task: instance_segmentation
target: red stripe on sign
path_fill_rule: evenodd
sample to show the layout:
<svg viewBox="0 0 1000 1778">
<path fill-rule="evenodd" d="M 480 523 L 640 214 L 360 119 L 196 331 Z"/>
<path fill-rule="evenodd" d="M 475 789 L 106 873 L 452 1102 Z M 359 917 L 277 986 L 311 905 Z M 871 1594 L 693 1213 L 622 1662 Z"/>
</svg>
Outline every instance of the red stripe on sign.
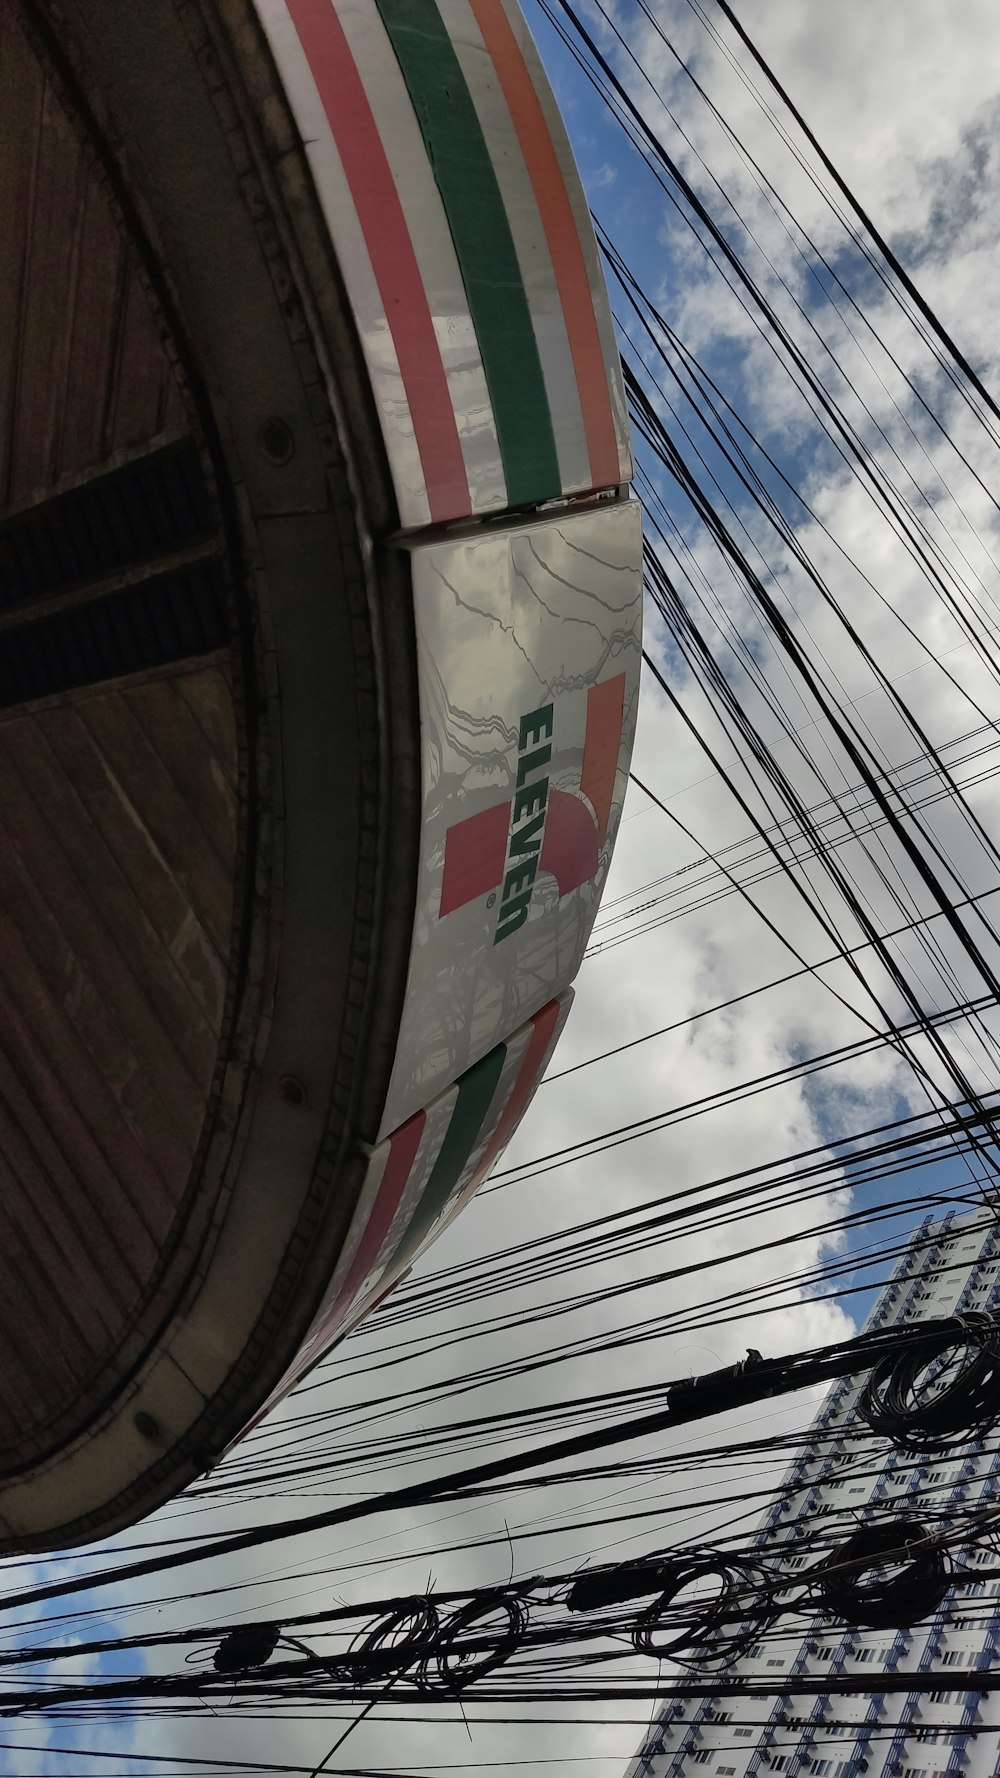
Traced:
<svg viewBox="0 0 1000 1778">
<path fill-rule="evenodd" d="M 520 1065 L 511 1094 L 500 1116 L 498 1123 L 476 1170 L 472 1190 L 476 1189 L 489 1172 L 509 1140 L 525 1112 L 530 1098 L 545 1063 L 560 1009 L 560 1001 L 554 998 L 532 1018 L 532 1033 Z"/>
<path fill-rule="evenodd" d="M 625 674 L 613 678 L 589 689 L 584 750 L 581 774 L 581 790 L 589 799 L 597 817 L 600 841 L 603 845 L 607 832 L 619 761 L 624 710 Z"/>
<path fill-rule="evenodd" d="M 615 486 L 622 477 L 609 391 L 608 373 L 599 335 L 585 259 L 563 176 L 534 83 L 501 0 L 469 0 L 501 85 L 531 180 L 551 257 L 578 384 L 593 487 Z"/>
<path fill-rule="evenodd" d="M 374 1205 L 345 1281 L 315 1337 L 316 1342 L 328 1337 L 354 1298 L 376 1260 L 390 1228 L 415 1160 L 426 1122 L 426 1113 L 421 1110 L 404 1123 L 390 1138 L 390 1151 Z"/>
<path fill-rule="evenodd" d="M 547 815 L 543 841 L 539 858 L 539 870 L 554 876 L 561 899 L 595 876 L 599 863 L 599 840 L 590 808 L 578 797 L 550 787 L 548 794 Z"/>
<path fill-rule="evenodd" d="M 495 889 L 503 879 L 511 808 L 511 802 L 507 800 L 451 826 L 447 831 L 439 915 L 443 916 Z"/>
<path fill-rule="evenodd" d="M 332 0 L 287 0 L 288 9 L 316 84 L 338 150 L 358 216 L 398 360 L 424 476 L 432 521 L 469 515 L 472 505 L 456 420 L 427 299 L 402 206 L 361 77 Z"/>
</svg>

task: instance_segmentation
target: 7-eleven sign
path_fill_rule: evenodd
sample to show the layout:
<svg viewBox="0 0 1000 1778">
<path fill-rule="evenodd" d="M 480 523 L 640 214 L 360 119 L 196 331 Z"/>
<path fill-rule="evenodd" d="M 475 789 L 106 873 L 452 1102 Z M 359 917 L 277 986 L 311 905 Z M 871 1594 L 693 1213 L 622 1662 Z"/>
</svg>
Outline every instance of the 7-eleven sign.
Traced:
<svg viewBox="0 0 1000 1778">
<path fill-rule="evenodd" d="M 519 722 L 519 750 L 515 794 L 510 798 L 451 826 L 447 831 L 439 915 L 443 917 L 481 897 L 502 889 L 494 945 L 513 934 L 526 920 L 535 878 L 540 872 L 552 875 L 563 898 L 595 875 L 608 826 L 619 759 L 624 710 L 625 674 L 593 686 L 588 692 L 586 725 L 579 791 L 574 794 L 551 786 L 548 774 L 554 718 L 552 702 L 524 715 Z"/>
</svg>

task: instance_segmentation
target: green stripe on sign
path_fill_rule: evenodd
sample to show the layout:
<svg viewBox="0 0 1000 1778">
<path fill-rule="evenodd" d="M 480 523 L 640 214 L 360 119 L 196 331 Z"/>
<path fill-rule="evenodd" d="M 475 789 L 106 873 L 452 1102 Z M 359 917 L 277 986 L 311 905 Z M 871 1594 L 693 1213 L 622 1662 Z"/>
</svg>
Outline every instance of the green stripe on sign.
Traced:
<svg viewBox="0 0 1000 1778">
<path fill-rule="evenodd" d="M 559 495 L 561 486 L 553 428 L 527 297 L 523 287 L 509 222 L 488 150 L 460 64 L 434 0 L 376 0 L 410 95 L 454 242 L 493 407 L 509 502 L 519 506 Z"/>
<path fill-rule="evenodd" d="M 445 1138 L 409 1227 L 392 1262 L 394 1270 L 408 1262 L 442 1212 L 464 1173 L 495 1094 L 507 1055 L 506 1045 L 501 1043 L 459 1078 L 457 1099 Z"/>
</svg>

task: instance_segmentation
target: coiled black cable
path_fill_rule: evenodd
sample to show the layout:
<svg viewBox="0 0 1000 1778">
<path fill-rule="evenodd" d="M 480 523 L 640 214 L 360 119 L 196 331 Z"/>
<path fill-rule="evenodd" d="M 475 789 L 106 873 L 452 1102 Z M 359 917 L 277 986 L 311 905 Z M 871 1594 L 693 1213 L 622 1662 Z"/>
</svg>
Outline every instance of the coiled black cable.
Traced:
<svg viewBox="0 0 1000 1778">
<path fill-rule="evenodd" d="M 943 1602 L 951 1581 L 951 1563 L 942 1545 L 928 1537 L 926 1527 L 916 1517 L 900 1515 L 865 1523 L 807 1575 L 818 1607 L 850 1624 L 879 1629 L 904 1628 L 932 1615 Z"/>
<path fill-rule="evenodd" d="M 767 1571 L 757 1562 L 706 1547 L 681 1552 L 662 1567 L 661 1590 L 654 1602 L 640 1615 L 630 1637 L 637 1652 L 659 1659 L 666 1657 L 700 1663 L 734 1659 L 761 1635 L 769 1620 Z M 683 1590 L 699 1582 L 715 1580 L 719 1589 L 713 1598 L 678 1599 Z"/>
<path fill-rule="evenodd" d="M 504 1662 L 517 1650 L 527 1626 L 528 1612 L 526 1604 L 516 1593 L 498 1591 L 477 1595 L 452 1615 L 443 1626 L 434 1653 L 438 1678 L 445 1688 L 454 1693 L 462 1691 Z M 430 1678 L 425 1665 L 421 1682 L 427 1686 Z"/>
<path fill-rule="evenodd" d="M 930 1453 L 983 1434 L 1000 1418 L 1000 1328 L 993 1316 L 968 1312 L 925 1332 L 915 1328 L 912 1343 L 906 1352 L 886 1357 L 874 1367 L 859 1402 L 859 1412 L 877 1434 L 887 1437 L 900 1450 Z"/>
<path fill-rule="evenodd" d="M 373 1629 L 357 1641 L 349 1654 L 350 1667 L 359 1679 L 391 1673 L 402 1673 L 427 1653 L 437 1637 L 439 1625 L 438 1611 L 432 1599 L 424 1595 L 402 1599 L 380 1619 Z"/>
</svg>

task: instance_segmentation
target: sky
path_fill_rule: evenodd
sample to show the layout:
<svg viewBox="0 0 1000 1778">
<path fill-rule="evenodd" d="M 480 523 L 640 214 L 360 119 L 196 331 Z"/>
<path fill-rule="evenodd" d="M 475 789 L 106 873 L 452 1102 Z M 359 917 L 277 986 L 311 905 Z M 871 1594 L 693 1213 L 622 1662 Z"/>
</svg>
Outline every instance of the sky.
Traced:
<svg viewBox="0 0 1000 1778">
<path fill-rule="evenodd" d="M 788 531 L 782 541 L 720 458 L 613 283 L 627 362 L 652 366 L 672 396 L 652 395 L 660 419 L 729 525 L 822 679 L 896 789 L 923 800 L 920 833 L 956 896 L 986 894 L 996 884 L 998 689 L 989 666 L 1000 574 L 999 452 L 730 61 L 750 65 L 711 0 L 703 0 L 717 43 L 687 0 L 622 0 L 604 16 L 584 7 L 588 28 L 826 392 L 866 468 L 845 460 L 786 369 L 762 311 L 746 307 L 578 70 L 542 8 L 525 4 L 567 121 L 594 213 L 661 315 L 750 430 L 740 436 Z M 921 1040 L 908 1057 L 864 1042 L 883 1015 L 906 1016 L 897 985 L 866 949 L 856 972 L 833 962 L 823 917 L 858 944 L 865 935 L 801 831 L 786 820 L 778 843 L 793 872 L 776 872 L 747 811 L 767 826 L 781 811 L 650 607 L 645 644 L 676 702 L 647 673 L 634 766 L 626 807 L 615 862 L 570 1023 L 544 1084 L 494 1179 L 393 1300 L 394 1315 L 445 1269 L 616 1210 L 626 1211 L 854 1134 L 954 1096 L 954 1080 Z M 763 1200 L 749 1221 L 727 1220 L 730 1186 L 714 1189 L 715 1214 L 658 1248 L 613 1248 L 589 1274 L 522 1287 L 397 1328 L 418 1340 L 402 1359 L 390 1322 L 372 1322 L 275 1415 L 246 1456 L 247 1495 L 220 1504 L 206 1492 L 200 1528 L 242 1525 L 322 1503 L 333 1489 L 376 1490 L 386 1485 L 359 1402 L 386 1397 L 379 1426 L 418 1437 L 451 1420 L 691 1375 L 741 1358 L 748 1345 L 778 1353 L 844 1337 L 868 1309 L 873 1285 L 858 1248 L 910 1225 L 913 1212 L 859 1236 L 832 1225 L 854 1208 L 908 1192 L 946 1195 L 969 1186 L 958 1160 L 851 1191 L 829 1148 L 828 1190 L 806 1204 L 792 1191 Z M 831 158 L 983 379 L 997 386 L 1000 21 L 985 1 L 758 0 L 739 15 Z M 617 1486 L 605 1479 L 381 1520 L 187 1572 L 174 1605 L 143 1605 L 155 1590 L 118 1596 L 116 1623 L 151 1629 L 313 1609 L 327 1600 L 491 1583 L 551 1566 L 570 1568 L 663 1541 L 755 1521 L 753 1500 L 710 1509 L 698 1474 L 674 1497 L 670 1521 L 623 1519 L 658 1502 L 663 1486 L 642 1473 Z M 899 841 L 865 834 L 871 816 L 839 737 L 677 488 L 643 448 L 649 500 L 669 541 L 656 547 L 731 686 L 883 931 L 932 905 Z M 617 1775 L 640 1740 L 643 1705 L 606 1706 L 599 1722 L 495 1724 L 471 1703 L 419 1724 L 377 1708 L 338 1756 L 346 1767 Z M 143 1754 L 285 1761 L 308 1772 L 341 1730 L 331 1721 L 252 1720 L 234 1709 L 194 1720 L 82 1725 L 51 1719 L 5 1730 L 7 1771 L 169 1771 Z M 270 1504 L 249 1492 L 254 1462 L 313 1437 L 319 1450 L 358 1445 L 348 1478 Z M 939 920 L 931 948 L 902 938 L 893 954 L 925 1011 L 983 989 Z M 949 1056 L 978 1090 L 991 1089 L 991 1054 L 973 1025 L 948 1027 Z M 643 1118 L 653 1121 L 638 1138 L 557 1164 L 545 1157 Z M 908 499 L 924 552 L 922 565 L 904 545 L 880 489 Z M 520 1368 L 554 1340 L 582 1342 L 579 1355 L 527 1374 Z M 974 820 L 945 795 L 927 743 L 947 760 Z M 770 1431 L 804 1425 L 807 1402 L 763 1416 Z M 795 1072 L 805 1061 L 847 1044 L 853 1053 L 819 1074 Z M 841 1276 L 824 1288 L 794 1278 L 840 1256 Z M 109 1759 L 27 1751 L 26 1743 L 105 1749 Z M 163 1536 L 191 1528 L 177 1504 L 157 1516 Z M 657 1336 L 588 1352 L 618 1329 Z M 968 924 L 990 960 L 997 948 L 975 910 Z M 735 1089 L 781 1070 L 784 1082 L 746 1097 Z M 591 1529 L 559 1535 L 558 1514 L 593 1518 Z M 203 1602 L 189 1595 L 221 1581 L 244 1590 Z M 737 1441 L 763 1424 L 759 1414 L 720 1430 Z M 463 1393 L 399 1399 L 434 1381 Z M 595 1280 L 631 1293 L 589 1301 Z M 524 1321 L 542 1302 L 554 1305 L 550 1321 Z M 454 1546 L 473 1535 L 497 1540 L 473 1551 Z M 471 1326 L 484 1313 L 499 1317 L 492 1334 Z M 714 1095 L 714 1107 L 691 1117 L 682 1109 Z M 479 1366 L 508 1372 L 470 1383 Z M 792 142 L 816 165 L 785 114 Z"/>
</svg>

